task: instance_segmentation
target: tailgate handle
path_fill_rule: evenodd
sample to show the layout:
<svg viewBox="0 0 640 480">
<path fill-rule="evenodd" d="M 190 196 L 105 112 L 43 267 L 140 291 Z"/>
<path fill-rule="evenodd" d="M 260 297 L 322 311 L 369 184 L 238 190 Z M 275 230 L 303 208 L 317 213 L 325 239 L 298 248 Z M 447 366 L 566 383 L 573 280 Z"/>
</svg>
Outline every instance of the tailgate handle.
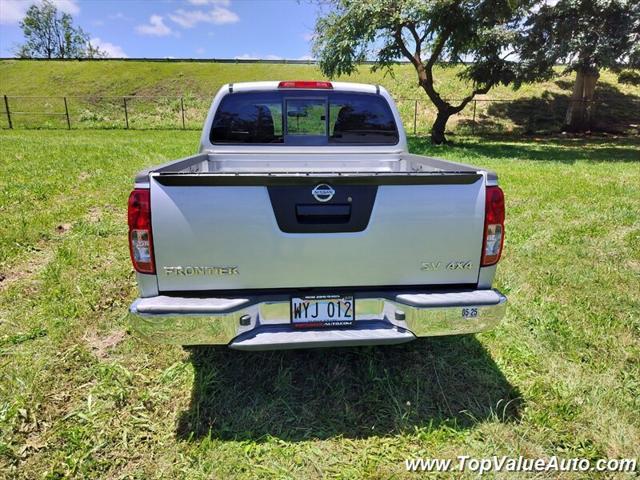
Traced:
<svg viewBox="0 0 640 480">
<path fill-rule="evenodd" d="M 316 224 L 345 223 L 349 221 L 351 214 L 351 204 L 333 204 L 327 205 L 307 204 L 309 205 L 301 204 L 296 205 L 296 216 L 299 223 Z"/>
</svg>

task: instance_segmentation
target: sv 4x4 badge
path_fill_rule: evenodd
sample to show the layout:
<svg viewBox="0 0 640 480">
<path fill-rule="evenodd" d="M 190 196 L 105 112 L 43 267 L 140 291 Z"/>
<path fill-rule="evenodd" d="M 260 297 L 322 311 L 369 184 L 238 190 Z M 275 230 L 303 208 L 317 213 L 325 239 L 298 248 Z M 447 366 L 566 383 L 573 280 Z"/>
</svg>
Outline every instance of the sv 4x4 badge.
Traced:
<svg viewBox="0 0 640 480">
<path fill-rule="evenodd" d="M 447 270 L 451 271 L 458 270 L 470 270 L 474 267 L 471 261 L 451 261 L 445 264 L 442 262 L 437 261 L 435 262 L 422 262 L 421 270 L 426 271 L 436 271 Z"/>
</svg>

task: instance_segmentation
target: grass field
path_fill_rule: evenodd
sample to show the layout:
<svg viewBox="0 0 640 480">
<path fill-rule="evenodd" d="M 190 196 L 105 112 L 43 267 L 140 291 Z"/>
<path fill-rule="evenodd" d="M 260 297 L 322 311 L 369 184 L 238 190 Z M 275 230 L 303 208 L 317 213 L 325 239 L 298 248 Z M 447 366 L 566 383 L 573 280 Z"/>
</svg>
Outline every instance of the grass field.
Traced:
<svg viewBox="0 0 640 480">
<path fill-rule="evenodd" d="M 438 457 L 508 455 L 602 458 L 640 457 L 640 139 L 491 140 L 469 137 L 458 139 L 456 145 L 437 148 L 420 139 L 411 139 L 411 151 L 469 162 L 497 170 L 507 198 L 507 241 L 496 284 L 511 299 L 507 317 L 496 330 L 473 336 L 427 339 L 396 347 L 247 353 L 211 348 L 192 351 L 147 345 L 130 335 L 124 316 L 136 292 L 126 244 L 126 200 L 135 171 L 195 151 L 199 133 L 176 131 L 3 131 L 0 138 L 0 478 L 249 478 L 260 476 L 275 478 L 414 478 L 404 470 L 405 457 Z"/>
<path fill-rule="evenodd" d="M 182 123 L 181 96 L 184 104 L 185 127 L 199 129 L 214 94 L 225 83 L 261 80 L 323 79 L 316 65 L 266 64 L 249 63 L 239 64 L 201 62 L 88 61 L 26 61 L 0 60 L 0 95 L 8 95 L 11 112 L 32 112 L 26 115 L 15 113 L 12 121 L 16 127 L 39 127 L 66 128 L 65 106 L 61 97 L 66 95 L 72 128 L 123 128 L 125 124 L 123 96 L 128 96 L 127 110 L 130 128 L 179 128 Z M 475 105 L 475 132 L 538 132 L 557 131 L 562 124 L 573 82 L 573 75 L 564 75 L 547 81 L 523 86 L 518 90 L 503 86 L 495 87 Z M 416 107 L 414 99 L 418 99 L 416 132 L 428 132 L 437 113 L 417 83 L 416 73 L 411 65 L 397 65 L 391 75 L 381 71 L 372 73 L 369 66 L 361 66 L 358 73 L 338 80 L 381 84 L 389 90 L 397 101 L 407 129 L 412 132 Z M 619 83 L 615 72 L 603 71 L 597 85 L 595 110 L 596 126 L 607 131 L 638 131 L 640 125 L 640 87 Z M 435 75 L 437 88 L 443 98 L 460 99 L 471 88 L 458 78 L 459 68 L 437 67 Z M 459 133 L 470 133 L 475 104 L 471 103 L 464 111 L 450 120 L 448 128 Z M 3 105 L 0 114 L 0 127 L 8 126 Z M 58 113 L 51 116 L 31 114 L 34 112 Z"/>
</svg>

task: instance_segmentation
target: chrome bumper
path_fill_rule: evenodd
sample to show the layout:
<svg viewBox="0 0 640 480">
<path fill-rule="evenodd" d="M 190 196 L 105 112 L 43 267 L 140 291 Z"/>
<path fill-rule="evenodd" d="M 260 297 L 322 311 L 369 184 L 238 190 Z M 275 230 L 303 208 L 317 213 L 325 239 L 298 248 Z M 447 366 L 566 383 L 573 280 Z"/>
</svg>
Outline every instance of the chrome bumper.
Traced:
<svg viewBox="0 0 640 480">
<path fill-rule="evenodd" d="M 243 298 L 192 298 L 161 296 L 136 299 L 131 306 L 129 317 L 133 329 L 144 339 L 152 343 L 187 345 L 205 345 L 222 344 L 238 350 L 261 350 L 316 347 L 392 344 L 407 342 L 422 337 L 474 333 L 493 328 L 504 316 L 507 298 L 496 290 L 469 290 L 444 293 L 424 293 L 362 292 L 356 293 L 356 320 L 353 326 L 348 327 L 301 330 L 292 328 L 290 322 L 289 295 L 265 295 Z"/>
</svg>

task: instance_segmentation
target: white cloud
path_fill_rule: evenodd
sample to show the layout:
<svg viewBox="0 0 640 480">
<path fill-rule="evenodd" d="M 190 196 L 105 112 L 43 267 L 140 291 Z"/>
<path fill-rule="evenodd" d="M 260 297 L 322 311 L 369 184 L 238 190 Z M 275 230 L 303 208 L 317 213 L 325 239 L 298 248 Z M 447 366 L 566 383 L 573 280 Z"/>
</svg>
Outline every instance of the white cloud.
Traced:
<svg viewBox="0 0 640 480">
<path fill-rule="evenodd" d="M 298 60 L 314 60 L 316 59 L 312 56 L 310 55 L 304 55 L 299 57 L 298 56 Z"/>
<path fill-rule="evenodd" d="M 104 41 L 99 38 L 92 38 L 90 41 L 93 46 L 98 47 L 102 51 L 106 52 L 107 56 L 111 58 L 127 58 L 128 56 L 120 46 Z"/>
<path fill-rule="evenodd" d="M 169 18 L 176 23 L 185 28 L 191 28 L 196 24 L 200 22 L 204 22 L 209 20 L 208 14 L 200 10 L 195 10 L 187 11 L 180 9 L 173 13 L 174 14 L 169 14 Z"/>
<path fill-rule="evenodd" d="M 217 25 L 235 23 L 239 21 L 239 16 L 234 12 L 222 6 L 215 5 L 213 9 L 207 11 L 199 10 L 189 10 L 179 9 L 174 12 L 175 13 L 169 14 L 169 18 L 176 23 L 184 28 L 191 28 L 200 23 L 209 23 Z"/>
<path fill-rule="evenodd" d="M 302 36 L 303 39 L 308 42 L 314 39 L 315 38 L 315 34 L 312 32 L 306 32 L 308 33 L 304 33 Z"/>
<path fill-rule="evenodd" d="M 23 0 L 0 0 L 0 24 L 18 24 L 24 17 L 26 12 L 31 5 L 37 2 L 31 2 Z M 72 15 L 78 15 L 80 11 L 80 8 L 76 0 L 53 0 L 53 2 L 59 10 Z"/>
<path fill-rule="evenodd" d="M 53 0 L 53 2 L 57 7 L 60 10 L 66 13 L 73 15 L 78 15 L 80 11 L 80 8 L 76 0 Z"/>
<path fill-rule="evenodd" d="M 173 33 L 170 27 L 165 24 L 162 16 L 153 14 L 149 19 L 149 24 L 144 24 L 136 26 L 136 30 L 139 34 L 153 36 L 165 36 L 170 35 Z"/>
<path fill-rule="evenodd" d="M 239 21 L 239 16 L 234 12 L 223 7 L 215 7 L 210 13 L 214 24 L 218 24 L 235 23 Z"/>
</svg>

